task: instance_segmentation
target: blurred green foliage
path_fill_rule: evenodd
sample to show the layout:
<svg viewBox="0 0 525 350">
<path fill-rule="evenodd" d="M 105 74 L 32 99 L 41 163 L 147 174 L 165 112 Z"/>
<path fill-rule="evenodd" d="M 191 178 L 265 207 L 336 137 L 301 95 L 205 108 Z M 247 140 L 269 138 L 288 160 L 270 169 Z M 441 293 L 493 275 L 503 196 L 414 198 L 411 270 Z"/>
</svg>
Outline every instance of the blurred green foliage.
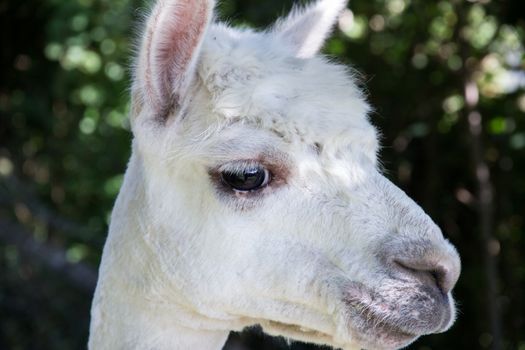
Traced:
<svg viewBox="0 0 525 350">
<path fill-rule="evenodd" d="M 485 248 L 497 264 L 495 305 L 502 314 L 503 348 L 525 350 L 525 228 L 523 205 L 525 201 L 525 7 L 521 0 L 441 0 L 354 0 L 340 19 L 338 30 L 326 45 L 325 53 L 361 71 L 371 101 L 376 108 L 371 120 L 382 129 L 383 163 L 388 176 L 424 207 L 458 248 L 463 259 L 463 273 L 456 291 L 460 309 L 459 320 L 452 330 L 442 335 L 427 336 L 412 346 L 413 350 L 495 348 L 487 304 L 489 280 L 485 267 Z M 36 244 L 51 246 L 63 252 L 68 265 L 82 264 L 94 268 L 98 265 L 112 205 L 119 188 L 129 154 L 131 137 L 127 120 L 129 75 L 137 27 L 148 5 L 138 0 L 75 0 L 1 1 L 0 6 L 1 53 L 0 65 L 0 219 L 18 224 Z M 91 290 L 74 283 L 53 264 L 46 263 L 50 256 L 29 253 L 13 239 L 0 241 L 0 349 L 78 349 L 86 347 Z M 222 18 L 235 25 L 263 28 L 292 7 L 292 1 L 257 1 L 223 0 L 218 8 Z M 479 181 L 471 142 L 481 141 L 481 161 L 488 165 L 494 194 L 491 199 L 494 221 L 489 242 L 481 236 L 477 200 Z M 254 349 L 287 348 L 286 343 L 253 332 L 232 336 L 230 343 Z M 482 116 L 480 128 L 473 134 L 468 111 L 475 109 Z M 477 94 L 464 90 L 472 80 Z M 295 344 L 294 349 L 306 349 L 307 345 Z M 10 236 L 11 232 L 0 232 L 0 237 Z"/>
</svg>

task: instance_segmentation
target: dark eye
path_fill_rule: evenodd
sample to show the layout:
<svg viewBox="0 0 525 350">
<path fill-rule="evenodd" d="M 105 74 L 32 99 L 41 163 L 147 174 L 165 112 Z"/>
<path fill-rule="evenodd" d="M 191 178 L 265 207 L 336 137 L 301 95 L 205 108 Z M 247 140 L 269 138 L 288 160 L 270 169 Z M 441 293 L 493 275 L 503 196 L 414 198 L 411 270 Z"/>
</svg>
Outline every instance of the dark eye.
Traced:
<svg viewBox="0 0 525 350">
<path fill-rule="evenodd" d="M 271 178 L 270 174 L 268 170 L 259 165 L 255 165 L 244 168 L 237 171 L 223 171 L 221 174 L 221 180 L 227 185 L 235 190 L 239 191 L 244 192 L 254 191 L 262 188 L 268 184 Z"/>
</svg>

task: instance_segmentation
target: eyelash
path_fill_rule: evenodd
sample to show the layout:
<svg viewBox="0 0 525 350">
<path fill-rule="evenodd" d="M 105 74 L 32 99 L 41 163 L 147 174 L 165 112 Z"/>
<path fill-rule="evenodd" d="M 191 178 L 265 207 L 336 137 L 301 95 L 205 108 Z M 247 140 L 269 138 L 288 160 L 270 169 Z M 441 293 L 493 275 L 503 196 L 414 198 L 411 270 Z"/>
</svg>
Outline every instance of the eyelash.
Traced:
<svg viewBox="0 0 525 350">
<path fill-rule="evenodd" d="M 240 161 L 235 161 L 227 163 L 224 164 L 217 168 L 217 173 L 228 172 L 237 174 L 241 174 L 245 169 L 252 167 L 258 166 L 265 167 L 260 162 L 253 160 L 238 160 Z"/>
</svg>

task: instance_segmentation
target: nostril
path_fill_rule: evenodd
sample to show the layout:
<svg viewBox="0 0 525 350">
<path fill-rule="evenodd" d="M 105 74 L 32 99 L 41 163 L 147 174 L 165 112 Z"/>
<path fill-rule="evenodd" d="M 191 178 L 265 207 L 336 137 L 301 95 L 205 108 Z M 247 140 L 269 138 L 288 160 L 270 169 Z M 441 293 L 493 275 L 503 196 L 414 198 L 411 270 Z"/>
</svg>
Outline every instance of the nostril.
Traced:
<svg viewBox="0 0 525 350">
<path fill-rule="evenodd" d="M 449 268 L 443 263 L 433 263 L 426 261 L 413 261 L 401 259 L 396 259 L 395 262 L 401 269 L 413 276 L 421 280 L 425 283 L 437 286 L 443 294 L 446 294 L 452 290 L 458 278 L 459 272 L 454 272 L 453 269 Z"/>
</svg>

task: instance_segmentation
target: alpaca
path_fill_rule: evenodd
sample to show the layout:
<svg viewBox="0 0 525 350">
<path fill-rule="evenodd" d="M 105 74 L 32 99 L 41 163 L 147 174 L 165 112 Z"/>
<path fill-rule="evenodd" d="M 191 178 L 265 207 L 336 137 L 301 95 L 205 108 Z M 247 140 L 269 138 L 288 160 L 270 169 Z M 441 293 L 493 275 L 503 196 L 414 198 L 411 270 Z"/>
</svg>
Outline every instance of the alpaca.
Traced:
<svg viewBox="0 0 525 350">
<path fill-rule="evenodd" d="M 319 55 L 319 51 L 347 2 L 343 0 L 320 0 L 295 11 L 264 32 L 233 28 L 213 21 L 214 0 L 158 0 L 147 18 L 135 65 L 130 118 L 133 132 L 132 153 L 121 190 L 114 208 L 92 307 L 89 346 L 91 350 L 128 349 L 220 350 L 231 331 L 258 324 L 269 334 L 344 349 L 393 349 L 404 347 L 422 335 L 443 332 L 455 321 L 455 307 L 451 293 L 460 273 L 460 261 L 457 252 L 422 209 L 382 175 L 377 164 L 378 136 L 367 116 L 370 109 L 350 70 Z"/>
</svg>

